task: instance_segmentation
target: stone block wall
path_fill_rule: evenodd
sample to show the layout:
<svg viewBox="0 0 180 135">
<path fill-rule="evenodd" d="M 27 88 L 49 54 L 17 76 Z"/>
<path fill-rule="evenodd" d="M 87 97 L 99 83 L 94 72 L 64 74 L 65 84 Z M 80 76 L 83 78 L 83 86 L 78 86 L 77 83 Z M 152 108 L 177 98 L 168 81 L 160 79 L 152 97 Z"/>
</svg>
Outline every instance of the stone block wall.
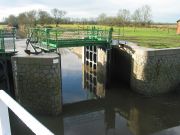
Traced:
<svg viewBox="0 0 180 135">
<path fill-rule="evenodd" d="M 125 60 L 131 63 L 132 64 L 127 64 L 127 66 L 131 66 L 130 75 L 130 87 L 135 91 L 142 94 L 149 95 L 155 95 L 165 93 L 176 90 L 180 88 L 180 48 L 159 49 L 153 49 L 140 47 L 136 45 L 132 44 L 127 44 L 129 45 L 124 45 L 123 47 L 119 47 L 119 52 L 125 52 L 129 55 L 123 55 L 123 57 L 127 56 L 127 60 L 125 57 L 124 60 Z"/>
<path fill-rule="evenodd" d="M 60 57 L 57 55 L 52 55 L 46 54 L 44 55 L 39 55 L 33 56 L 35 55 L 27 56 L 28 55 L 22 56 L 16 56 L 12 57 L 13 74 L 14 78 L 15 90 L 16 98 L 20 103 L 24 107 L 31 112 L 33 112 L 43 114 L 49 114 L 56 115 L 60 113 L 62 109 L 61 92 L 61 74 Z"/>
<path fill-rule="evenodd" d="M 133 55 L 132 56 L 132 63 L 131 84 L 131 88 L 136 91 L 147 95 L 153 95 L 170 92 L 176 89 L 180 86 L 180 48 L 175 48 L 177 49 L 157 49 L 159 50 L 153 49 L 137 49 Z"/>
</svg>

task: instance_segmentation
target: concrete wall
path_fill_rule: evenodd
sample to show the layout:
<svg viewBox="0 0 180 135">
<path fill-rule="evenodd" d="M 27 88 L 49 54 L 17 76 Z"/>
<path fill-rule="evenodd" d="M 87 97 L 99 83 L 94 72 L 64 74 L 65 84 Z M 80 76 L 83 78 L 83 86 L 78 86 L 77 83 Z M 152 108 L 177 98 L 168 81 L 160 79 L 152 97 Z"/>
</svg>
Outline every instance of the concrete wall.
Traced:
<svg viewBox="0 0 180 135">
<path fill-rule="evenodd" d="M 32 112 L 43 114 L 49 114 L 56 115 L 60 113 L 62 108 L 61 97 L 61 76 L 60 61 L 60 57 L 56 55 L 52 55 L 46 54 L 45 55 L 41 55 L 35 56 L 34 55 L 28 56 L 16 56 L 12 57 L 13 75 L 14 75 L 15 91 L 17 100 L 27 109 Z"/>
<path fill-rule="evenodd" d="M 139 93 L 141 93 L 147 95 L 153 95 L 170 92 L 176 89 L 180 86 L 180 48 L 164 49 L 151 49 L 135 46 L 137 45 L 125 45 L 124 48 L 119 48 L 120 53 L 122 51 L 128 53 L 126 61 L 130 61 L 131 70 L 130 75 L 130 85 L 132 89 L 133 90 Z M 128 56 L 130 55 L 131 57 Z"/>
</svg>

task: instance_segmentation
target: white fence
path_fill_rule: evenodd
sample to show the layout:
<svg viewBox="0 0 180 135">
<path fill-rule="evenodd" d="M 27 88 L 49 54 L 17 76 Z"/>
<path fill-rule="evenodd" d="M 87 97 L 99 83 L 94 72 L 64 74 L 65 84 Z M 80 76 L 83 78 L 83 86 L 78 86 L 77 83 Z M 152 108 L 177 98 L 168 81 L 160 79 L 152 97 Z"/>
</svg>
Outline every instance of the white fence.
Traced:
<svg viewBox="0 0 180 135">
<path fill-rule="evenodd" d="M 32 132 L 33 132 L 37 135 L 55 135 L 48 129 L 37 120 L 21 106 L 7 94 L 2 90 L 0 90 L 0 135 L 11 135 L 10 125 L 9 121 L 9 117 L 8 108 L 12 110 L 16 115 L 18 117 L 23 121 L 26 126 L 30 128 Z"/>
</svg>

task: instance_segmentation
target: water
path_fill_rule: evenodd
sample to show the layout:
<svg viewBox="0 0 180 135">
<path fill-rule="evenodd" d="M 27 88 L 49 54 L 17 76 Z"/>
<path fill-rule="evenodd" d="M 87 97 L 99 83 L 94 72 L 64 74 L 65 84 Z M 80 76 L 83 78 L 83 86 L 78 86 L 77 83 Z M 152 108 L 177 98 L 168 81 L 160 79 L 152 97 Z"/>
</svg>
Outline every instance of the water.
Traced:
<svg viewBox="0 0 180 135">
<path fill-rule="evenodd" d="M 47 116 L 33 115 L 46 126 L 54 133 L 57 135 L 180 135 L 180 93 L 173 93 L 156 97 L 146 97 L 133 92 L 129 88 L 129 87 L 120 83 L 112 84 L 108 87 L 105 87 L 105 81 L 97 79 L 96 86 L 89 85 L 88 78 L 84 76 L 89 72 L 87 68 L 82 65 L 81 60 L 78 56 L 66 49 L 62 50 L 62 81 L 63 103 L 63 113 L 59 116 L 55 117 Z M 11 121 L 12 131 L 13 135 L 31 135 L 32 133 L 11 113 Z M 102 74 L 95 73 L 97 76 Z"/>
<path fill-rule="evenodd" d="M 70 50 L 64 49 L 63 53 L 62 51 L 62 57 L 61 55 L 62 60 L 61 65 L 62 65 L 61 70 L 62 68 L 62 87 L 63 97 L 63 101 L 64 105 L 66 103 L 78 102 L 79 101 L 86 100 L 86 91 L 83 90 L 82 83 L 82 64 L 80 59 L 74 54 L 69 51 Z"/>
</svg>

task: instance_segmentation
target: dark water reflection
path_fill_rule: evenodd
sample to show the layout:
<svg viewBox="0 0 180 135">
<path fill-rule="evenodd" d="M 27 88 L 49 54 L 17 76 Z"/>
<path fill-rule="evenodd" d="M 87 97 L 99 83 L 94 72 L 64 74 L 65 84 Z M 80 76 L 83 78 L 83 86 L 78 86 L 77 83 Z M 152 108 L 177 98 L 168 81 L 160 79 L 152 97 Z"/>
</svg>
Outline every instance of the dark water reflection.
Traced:
<svg viewBox="0 0 180 135">
<path fill-rule="evenodd" d="M 64 50 L 62 56 L 62 77 L 63 105 L 63 112 L 60 116 L 54 117 L 46 116 L 42 116 L 34 115 L 39 120 L 45 125 L 53 132 L 57 135 L 180 135 L 180 93 L 173 93 L 156 97 L 147 97 L 137 94 L 133 92 L 126 86 L 122 84 L 111 84 L 108 88 L 104 86 L 106 80 L 98 79 L 102 73 L 97 73 L 98 70 L 94 71 L 83 65 L 80 58 L 68 50 Z M 21 134 L 25 129 L 15 125 L 12 129 L 15 135 Z M 91 83 L 88 79 L 96 76 L 96 79 L 92 79 Z M 25 134 L 31 134 L 28 130 Z"/>
<path fill-rule="evenodd" d="M 63 101 L 64 105 L 66 103 L 78 102 L 76 101 L 86 100 L 87 94 L 86 95 L 86 91 L 83 90 L 82 83 L 82 65 L 81 61 L 76 55 L 72 53 L 68 50 L 64 49 L 64 51 L 60 54 L 62 54 L 61 56 L 62 62 L 61 60 L 62 78 L 62 85 Z"/>
</svg>

